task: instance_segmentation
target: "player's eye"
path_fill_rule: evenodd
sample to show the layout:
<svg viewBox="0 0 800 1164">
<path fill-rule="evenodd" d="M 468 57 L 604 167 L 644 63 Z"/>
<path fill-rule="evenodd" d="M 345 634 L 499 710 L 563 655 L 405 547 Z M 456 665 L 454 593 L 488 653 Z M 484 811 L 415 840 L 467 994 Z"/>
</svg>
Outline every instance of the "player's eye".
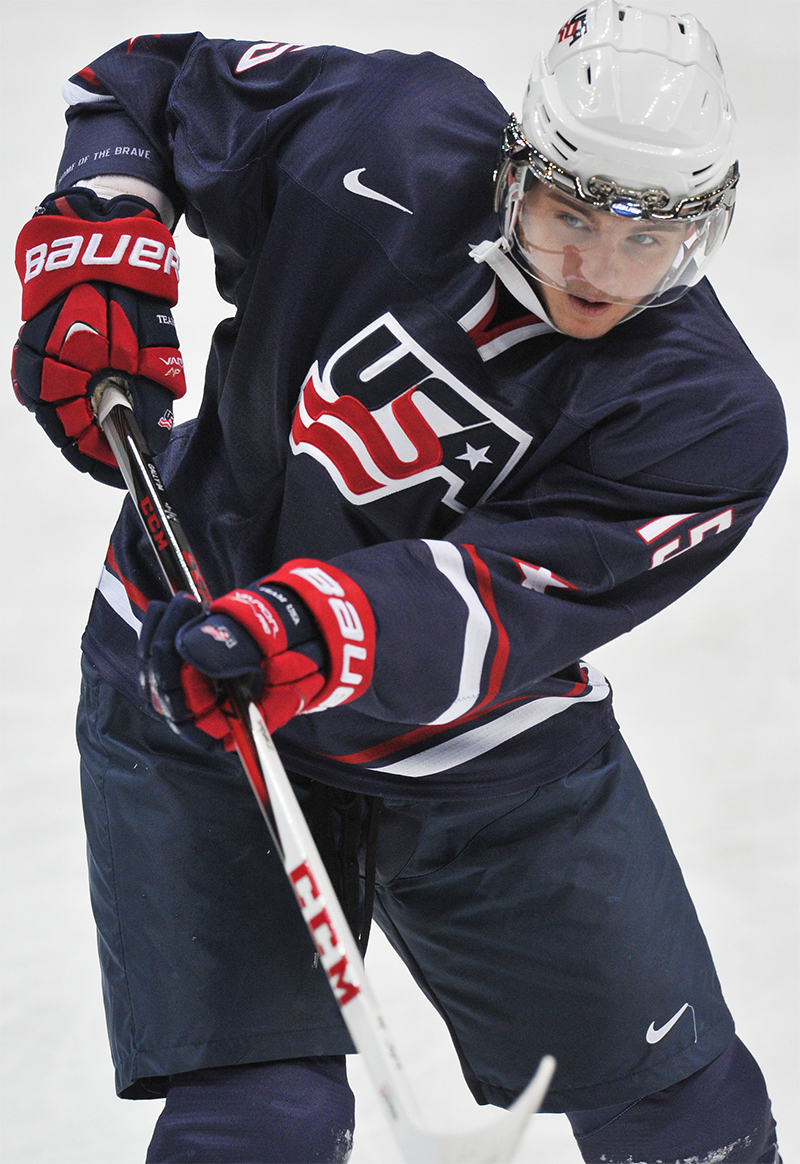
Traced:
<svg viewBox="0 0 800 1164">
<path fill-rule="evenodd" d="M 663 240 L 656 235 L 643 232 L 629 235 L 627 241 L 637 246 L 643 247 L 660 246 Z"/>
<path fill-rule="evenodd" d="M 557 214 L 558 220 L 566 227 L 570 229 L 582 230 L 586 230 L 590 229 L 590 225 L 588 221 L 581 216 L 564 211 Z"/>
</svg>

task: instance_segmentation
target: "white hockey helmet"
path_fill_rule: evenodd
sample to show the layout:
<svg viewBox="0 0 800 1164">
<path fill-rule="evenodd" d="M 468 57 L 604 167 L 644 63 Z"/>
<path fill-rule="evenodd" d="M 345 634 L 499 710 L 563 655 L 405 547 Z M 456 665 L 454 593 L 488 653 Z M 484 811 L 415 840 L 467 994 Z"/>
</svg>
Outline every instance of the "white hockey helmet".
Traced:
<svg viewBox="0 0 800 1164">
<path fill-rule="evenodd" d="M 512 116 L 505 133 L 495 192 L 505 248 L 528 275 L 560 290 L 589 287 L 586 295 L 641 307 L 670 303 L 698 280 L 727 233 L 733 211 L 739 170 L 731 147 L 735 116 L 726 89 L 721 63 L 712 38 L 693 15 L 669 16 L 609 0 L 593 0 L 563 24 L 551 49 L 536 59 L 523 105 L 521 124 Z M 599 274 L 603 247 L 624 249 L 626 253 L 604 263 L 617 268 L 614 276 Z M 625 285 L 624 263 L 634 264 L 639 273 Z"/>
</svg>

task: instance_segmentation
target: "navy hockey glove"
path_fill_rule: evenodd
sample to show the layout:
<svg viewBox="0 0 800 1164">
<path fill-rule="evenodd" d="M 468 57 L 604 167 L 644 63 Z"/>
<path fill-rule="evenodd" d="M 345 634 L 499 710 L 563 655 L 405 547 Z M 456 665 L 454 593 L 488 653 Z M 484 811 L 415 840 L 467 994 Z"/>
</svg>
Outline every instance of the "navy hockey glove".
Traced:
<svg viewBox="0 0 800 1164">
<path fill-rule="evenodd" d="M 200 614 L 196 600 L 181 592 L 168 603 L 153 601 L 148 607 L 140 641 L 141 680 L 155 709 L 185 738 L 207 749 L 220 739 L 228 750 L 234 747 L 218 680 L 243 679 L 248 697 L 257 702 L 270 732 L 277 730 L 297 714 L 321 711 L 357 698 L 367 690 L 372 678 L 375 639 L 374 618 L 364 593 L 346 574 L 329 564 L 298 558 L 248 587 L 236 589 L 213 602 L 206 612 Z"/>
<path fill-rule="evenodd" d="M 12 381 L 18 400 L 35 413 L 44 430 L 73 465 L 106 483 L 124 487 L 124 482 L 91 408 L 91 393 L 102 376 L 113 370 L 124 374 L 131 387 L 132 404 L 140 426 L 153 452 L 164 450 L 173 421 L 172 402 L 186 392 L 181 353 L 170 308 L 178 299 L 178 259 L 171 235 L 149 204 L 134 196 L 122 195 L 105 201 L 89 189 L 73 188 L 49 196 L 22 230 L 17 244 L 16 267 L 23 285 L 22 328 L 12 356 Z"/>
</svg>

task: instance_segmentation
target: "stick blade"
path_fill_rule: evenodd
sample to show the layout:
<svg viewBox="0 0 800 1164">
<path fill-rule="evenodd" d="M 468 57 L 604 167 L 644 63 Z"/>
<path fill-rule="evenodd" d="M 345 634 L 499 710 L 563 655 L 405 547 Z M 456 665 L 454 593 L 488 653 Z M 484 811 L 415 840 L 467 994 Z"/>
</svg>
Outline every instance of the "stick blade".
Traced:
<svg viewBox="0 0 800 1164">
<path fill-rule="evenodd" d="M 411 1164 L 510 1164 L 526 1128 L 529 1118 L 539 1110 L 549 1087 L 557 1063 L 552 1056 L 546 1055 L 542 1059 L 533 1078 L 509 1110 L 483 1129 L 447 1134 L 430 1132 L 418 1127 L 405 1127 L 398 1130 L 404 1157 Z"/>
</svg>

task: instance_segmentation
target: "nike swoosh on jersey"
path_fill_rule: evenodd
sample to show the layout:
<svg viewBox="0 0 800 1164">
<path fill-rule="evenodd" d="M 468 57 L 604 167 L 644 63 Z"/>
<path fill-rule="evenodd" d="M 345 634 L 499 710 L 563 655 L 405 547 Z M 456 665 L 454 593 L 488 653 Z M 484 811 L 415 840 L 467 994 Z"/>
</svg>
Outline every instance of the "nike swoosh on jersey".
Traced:
<svg viewBox="0 0 800 1164">
<path fill-rule="evenodd" d="M 665 1037 L 678 1021 L 691 1004 L 686 1003 L 661 1027 L 656 1029 L 654 1022 L 651 1023 L 645 1035 L 646 1041 L 650 1044 L 655 1044 Z"/>
<path fill-rule="evenodd" d="M 362 167 L 348 172 L 343 179 L 343 185 L 349 192 L 387 204 L 404 212 L 413 215 L 413 211 L 403 206 L 397 202 L 363 184 L 360 180 L 360 175 L 365 171 L 366 167 Z"/>
</svg>

